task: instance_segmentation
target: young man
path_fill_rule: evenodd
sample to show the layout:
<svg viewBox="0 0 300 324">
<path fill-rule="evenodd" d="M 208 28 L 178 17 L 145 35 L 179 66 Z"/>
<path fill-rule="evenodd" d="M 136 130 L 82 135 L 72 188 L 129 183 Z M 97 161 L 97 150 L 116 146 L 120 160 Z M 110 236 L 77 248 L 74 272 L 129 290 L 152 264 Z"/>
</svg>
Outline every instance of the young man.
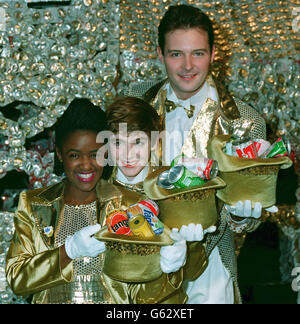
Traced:
<svg viewBox="0 0 300 324">
<path fill-rule="evenodd" d="M 141 97 L 156 108 L 162 119 L 167 134 L 177 137 L 173 142 L 167 139 L 162 158 L 163 162 L 168 165 L 174 157 L 181 153 L 191 157 L 203 156 L 207 157 L 207 142 L 214 135 L 229 134 L 254 138 L 266 138 L 266 132 L 265 121 L 256 111 L 237 98 L 232 97 L 219 86 L 210 73 L 210 65 L 213 61 L 215 53 L 214 36 L 212 24 L 208 17 L 198 8 L 186 5 L 179 5 L 169 7 L 161 21 L 158 30 L 158 45 L 157 52 L 160 60 L 165 66 L 168 78 L 150 86 L 140 85 L 132 85 L 128 91 L 128 95 Z M 237 281 L 236 261 L 232 230 L 248 223 L 246 230 L 250 231 L 256 229 L 260 222 L 255 219 L 261 216 L 261 205 L 258 201 L 252 210 L 250 201 L 241 202 L 236 206 L 226 206 L 234 216 L 228 216 L 227 210 L 223 208 L 220 217 L 220 224 L 216 233 L 208 234 L 206 242 L 206 251 L 209 256 L 209 265 L 205 272 L 196 280 L 192 282 L 187 282 L 187 291 L 189 298 L 189 303 L 228 303 L 241 302 Z M 225 218 L 230 220 L 230 229 Z M 187 241 L 195 239 L 185 236 Z M 237 215 L 245 219 L 235 218 Z"/>
<path fill-rule="evenodd" d="M 119 97 L 114 100 L 107 109 L 106 112 L 109 128 L 113 136 L 109 140 L 109 152 L 108 156 L 109 162 L 114 165 L 114 171 L 111 181 L 118 189 L 121 193 L 122 198 L 121 205 L 117 202 L 113 201 L 111 203 L 116 209 L 119 208 L 127 209 L 130 205 L 134 204 L 147 198 L 143 190 L 143 181 L 152 170 L 150 160 L 157 143 L 151 141 L 151 133 L 160 130 L 160 120 L 158 115 L 154 108 L 144 101 L 135 97 Z M 187 296 L 182 286 L 183 276 L 183 271 L 182 267 L 185 263 L 187 250 L 186 246 L 186 242 L 181 235 L 174 230 L 169 236 L 176 242 L 170 246 L 165 246 L 160 249 L 160 267 L 163 273 L 159 278 L 148 282 L 138 283 L 125 283 L 106 276 L 106 283 L 115 303 L 172 304 L 182 304 L 186 302 Z"/>
</svg>

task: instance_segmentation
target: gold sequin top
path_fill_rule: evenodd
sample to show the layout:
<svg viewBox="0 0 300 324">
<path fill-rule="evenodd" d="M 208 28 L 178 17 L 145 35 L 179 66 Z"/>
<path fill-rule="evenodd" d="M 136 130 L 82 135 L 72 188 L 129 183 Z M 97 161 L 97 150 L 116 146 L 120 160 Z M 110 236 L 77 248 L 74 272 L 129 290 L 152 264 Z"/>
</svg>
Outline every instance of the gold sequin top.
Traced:
<svg viewBox="0 0 300 324">
<path fill-rule="evenodd" d="M 101 254 L 96 257 L 81 257 L 73 261 L 73 271 L 75 280 L 73 282 L 53 287 L 47 291 L 47 296 L 43 303 L 62 303 L 83 304 L 90 303 L 95 304 L 110 303 L 111 301 L 110 296 L 103 283 L 102 270 L 104 258 L 104 254 Z M 58 247 L 64 244 L 67 237 L 86 226 L 96 224 L 97 218 L 96 201 L 92 202 L 91 204 L 75 206 L 65 204 L 58 221 L 55 237 L 55 245 Z"/>
</svg>

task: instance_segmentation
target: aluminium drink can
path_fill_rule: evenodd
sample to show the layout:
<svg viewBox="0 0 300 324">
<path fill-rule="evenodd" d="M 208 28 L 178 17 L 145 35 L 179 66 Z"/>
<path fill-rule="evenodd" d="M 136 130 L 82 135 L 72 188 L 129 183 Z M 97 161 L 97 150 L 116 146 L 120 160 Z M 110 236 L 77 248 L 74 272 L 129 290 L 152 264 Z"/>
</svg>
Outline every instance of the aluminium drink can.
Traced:
<svg viewBox="0 0 300 324">
<path fill-rule="evenodd" d="M 128 219 L 128 217 L 125 211 L 121 209 L 116 209 L 118 210 L 114 210 L 107 214 L 106 218 L 106 222 L 108 229 L 108 231 L 115 234 L 126 235 L 132 236 L 133 234 L 129 226 Z"/>
<path fill-rule="evenodd" d="M 127 214 L 129 218 L 129 220 L 134 217 L 138 215 L 142 215 L 144 216 L 151 227 L 155 235 L 159 235 L 163 233 L 164 229 L 164 226 L 157 216 L 159 213 L 159 209 L 157 205 L 154 201 L 148 199 L 139 202 L 130 206 L 127 210 Z"/>
<path fill-rule="evenodd" d="M 179 155 L 171 162 L 171 166 L 182 165 L 186 167 L 186 168 L 194 173 L 198 176 L 205 180 L 210 180 L 216 177 L 218 172 L 218 164 L 216 160 L 209 159 L 204 157 L 194 158 L 185 157 L 184 155 Z"/>
<path fill-rule="evenodd" d="M 157 178 L 157 185 L 162 188 L 167 189 L 174 189 L 175 187 L 169 180 L 169 170 L 166 170 L 159 174 L 159 176 Z"/>
<path fill-rule="evenodd" d="M 145 208 L 152 212 L 155 216 L 158 216 L 159 212 L 159 208 L 157 204 L 152 200 L 148 199 L 146 199 L 144 200 L 140 201 L 139 200 L 138 205 L 142 207 L 142 209 L 146 209 Z"/>
<path fill-rule="evenodd" d="M 129 224 L 130 228 L 134 235 L 135 236 L 137 236 L 141 238 L 153 238 L 155 235 L 150 225 L 147 221 L 145 217 L 142 215 L 137 215 L 129 219 Z"/>
<path fill-rule="evenodd" d="M 260 157 L 265 158 L 280 157 L 289 155 L 291 150 L 290 147 L 290 143 L 286 141 L 284 142 L 282 138 L 283 137 L 280 137 L 266 150 L 265 151 Z"/>
<path fill-rule="evenodd" d="M 169 181 L 177 188 L 183 188 L 201 185 L 207 182 L 203 179 L 195 174 L 184 166 L 182 165 L 178 165 L 173 167 L 169 170 Z"/>
<path fill-rule="evenodd" d="M 240 158 L 256 159 L 258 156 L 257 150 L 255 145 L 254 141 L 247 137 L 245 137 L 240 139 L 232 141 L 232 152 L 233 156 L 242 157 Z"/>
</svg>

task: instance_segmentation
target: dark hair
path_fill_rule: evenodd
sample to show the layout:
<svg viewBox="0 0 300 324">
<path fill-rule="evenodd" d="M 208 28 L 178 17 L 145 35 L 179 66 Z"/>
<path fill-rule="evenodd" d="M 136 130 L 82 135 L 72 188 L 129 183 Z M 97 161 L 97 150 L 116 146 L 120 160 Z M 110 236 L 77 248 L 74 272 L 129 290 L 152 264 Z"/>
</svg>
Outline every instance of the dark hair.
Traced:
<svg viewBox="0 0 300 324">
<path fill-rule="evenodd" d="M 80 130 L 91 131 L 97 133 L 104 130 L 108 129 L 106 117 L 105 112 L 99 107 L 90 102 L 90 100 L 85 98 L 76 98 L 70 103 L 68 107 L 64 113 L 57 122 L 55 126 L 55 144 L 57 148 L 61 151 L 65 140 L 70 134 Z M 56 152 L 55 151 L 54 171 L 57 175 L 61 175 L 63 172 L 63 165 L 58 159 Z M 104 166 L 102 178 L 107 180 L 110 176 L 111 168 L 107 166 Z"/>
<path fill-rule="evenodd" d="M 107 118 L 109 130 L 110 130 L 114 133 L 117 133 L 119 129 L 119 123 L 127 123 L 127 129 L 129 132 L 136 131 L 144 131 L 150 138 L 151 134 L 151 131 L 160 131 L 160 118 L 157 113 L 155 109 L 149 104 L 140 98 L 126 96 L 124 97 L 117 97 L 108 107 L 106 111 Z"/>
<path fill-rule="evenodd" d="M 204 30 L 208 33 L 208 39 L 211 53 L 213 48 L 214 40 L 214 35 L 212 23 L 208 16 L 204 13 L 198 8 L 188 5 L 181 4 L 183 5 L 170 6 L 163 17 L 158 28 L 158 44 L 161 50 L 164 55 L 165 39 L 165 35 L 170 32 L 174 31 L 178 29 L 183 29 L 198 28 Z"/>
</svg>

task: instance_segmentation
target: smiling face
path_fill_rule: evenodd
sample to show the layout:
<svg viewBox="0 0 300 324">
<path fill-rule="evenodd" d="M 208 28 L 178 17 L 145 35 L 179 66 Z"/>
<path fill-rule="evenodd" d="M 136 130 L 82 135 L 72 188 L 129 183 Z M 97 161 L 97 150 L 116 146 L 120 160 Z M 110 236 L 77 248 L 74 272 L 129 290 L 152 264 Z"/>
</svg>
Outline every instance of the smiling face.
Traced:
<svg viewBox="0 0 300 324">
<path fill-rule="evenodd" d="M 58 157 L 63 163 L 67 181 L 65 191 L 65 201 L 73 204 L 88 203 L 94 201 L 96 198 L 96 192 L 95 188 L 103 173 L 103 167 L 96 163 L 96 156 L 98 149 L 103 145 L 96 142 L 96 133 L 92 131 L 83 131 L 79 130 L 69 134 L 63 142 L 61 150 L 57 149 L 57 153 Z"/>
<path fill-rule="evenodd" d="M 145 167 L 148 163 L 150 156 L 150 151 L 151 147 L 149 138 L 148 138 L 147 134 L 141 131 L 134 131 L 125 136 L 120 133 L 115 136 L 115 141 L 110 141 L 110 151 L 112 159 L 114 163 L 129 180 L 137 176 Z"/>
<path fill-rule="evenodd" d="M 191 28 L 189 29 L 177 29 L 165 35 L 165 45 L 164 52 L 159 48 L 157 49 L 160 61 L 164 64 L 168 75 L 171 86 L 179 99 L 185 100 L 196 94 L 202 87 L 208 75 L 210 65 L 213 61 L 214 57 L 214 47 L 210 50 L 207 31 L 197 28 Z"/>
</svg>

